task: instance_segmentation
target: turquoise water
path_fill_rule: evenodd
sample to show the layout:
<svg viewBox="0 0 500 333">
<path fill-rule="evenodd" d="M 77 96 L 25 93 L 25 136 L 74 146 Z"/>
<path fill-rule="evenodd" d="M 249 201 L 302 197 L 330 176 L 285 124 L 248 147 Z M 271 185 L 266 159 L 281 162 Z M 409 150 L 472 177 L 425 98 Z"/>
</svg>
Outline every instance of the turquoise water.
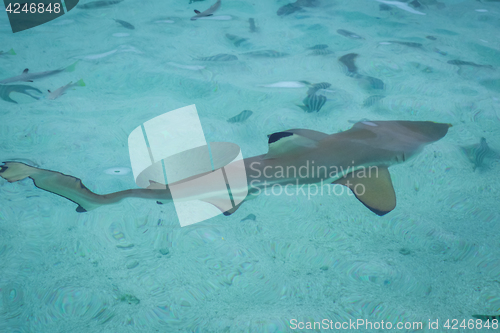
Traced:
<svg viewBox="0 0 500 333">
<path fill-rule="evenodd" d="M 419 8 L 380 7 L 380 2 L 365 0 L 347 2 L 320 0 L 319 4 L 278 17 L 277 12 L 287 1 L 224 1 L 212 19 L 191 21 L 194 9 L 207 10 L 212 1 L 126 1 L 95 9 L 76 9 L 44 25 L 13 34 L 6 14 L 0 15 L 1 51 L 14 50 L 16 54 L 0 54 L 0 80 L 20 75 L 26 67 L 31 73 L 64 68 L 78 61 L 73 70 L 23 83 L 40 90 L 34 98 L 14 91 L 10 96 L 16 103 L 0 100 L 0 160 L 15 160 L 78 177 L 93 192 L 106 193 L 137 187 L 131 170 L 127 141 L 130 132 L 151 118 L 187 105 L 196 104 L 207 141 L 235 142 L 246 157 L 267 153 L 267 134 L 292 128 L 306 128 L 331 134 L 348 129 L 359 120 L 426 120 L 453 124 L 445 138 L 425 147 L 416 158 L 390 168 L 398 206 L 384 217 L 376 216 L 352 196 L 262 196 L 247 202 L 230 217 L 219 216 L 181 229 L 173 205 L 132 198 L 85 213 L 76 213 L 74 203 L 35 187 L 30 179 L 12 183 L 0 178 L 0 332 L 267 332 L 314 331 L 293 329 L 293 320 L 304 322 L 364 320 L 424 324 L 423 332 L 444 332 L 446 319 L 470 320 L 473 314 L 500 314 L 500 250 L 498 240 L 500 164 L 495 149 L 500 150 L 500 3 L 494 1 L 422 0 Z M 328 82 L 331 86 L 316 93 L 328 99 L 319 112 L 304 112 L 301 106 L 309 88 L 299 81 Z M 382 80 L 384 89 L 349 74 L 338 58 L 356 52 L 358 74 Z M 82 78 L 85 83 L 52 100 L 48 92 Z M 271 50 L 289 54 L 282 57 L 255 57 L 244 52 Z M 238 56 L 236 61 L 211 61 L 195 60 L 223 53 Z M 254 111 L 244 122 L 226 122 L 244 110 Z M 308 48 L 324 43 L 332 53 L 317 55 Z M 488 154 L 476 148 L 461 149 L 478 144 L 483 136 L 491 150 Z M 292 82 L 300 87 L 264 87 L 279 82 Z M 229 34 L 248 39 L 237 45 L 225 35 Z M 363 327 L 344 331 L 361 332 L 385 331 Z M 336 32 L 339 28 L 357 34 L 357 39 Z M 457 59 L 483 66 L 448 64 Z M 136 28 L 128 29 L 113 19 L 127 21 Z M 254 18 L 257 31 L 251 33 L 248 18 Z M 429 320 L 440 324 L 436 331 L 428 327 Z M 394 42 L 421 43 L 417 47 Z"/>
</svg>

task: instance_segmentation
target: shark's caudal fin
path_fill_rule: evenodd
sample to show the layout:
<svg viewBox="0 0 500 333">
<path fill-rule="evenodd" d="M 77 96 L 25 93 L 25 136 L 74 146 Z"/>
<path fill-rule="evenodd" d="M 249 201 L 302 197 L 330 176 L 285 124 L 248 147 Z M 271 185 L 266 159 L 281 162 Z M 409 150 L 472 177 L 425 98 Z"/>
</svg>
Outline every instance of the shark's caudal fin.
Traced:
<svg viewBox="0 0 500 333">
<path fill-rule="evenodd" d="M 34 167 L 18 162 L 4 162 L 4 165 L 0 167 L 0 176 L 10 182 L 15 182 L 27 178 L 32 179 L 36 187 L 53 193 L 59 195 L 72 201 L 79 205 L 76 212 L 85 212 L 96 208 L 101 205 L 99 202 L 101 196 L 92 192 L 83 185 L 80 179 L 57 172 Z"/>
<path fill-rule="evenodd" d="M 389 171 L 386 166 L 371 167 L 367 175 L 364 169 L 363 173 L 355 172 L 350 172 L 344 177 L 334 182 L 334 184 L 339 184 L 348 187 L 355 195 L 361 203 L 362 203 L 373 212 L 380 216 L 382 216 L 388 213 L 394 209 L 396 205 L 396 198 Z"/>
</svg>

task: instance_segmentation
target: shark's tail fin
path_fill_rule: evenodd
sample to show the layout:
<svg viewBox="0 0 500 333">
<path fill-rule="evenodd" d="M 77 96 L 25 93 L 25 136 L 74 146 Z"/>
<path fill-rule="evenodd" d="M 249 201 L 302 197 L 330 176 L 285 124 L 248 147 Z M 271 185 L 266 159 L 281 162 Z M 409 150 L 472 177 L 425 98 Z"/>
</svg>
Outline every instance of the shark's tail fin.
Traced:
<svg viewBox="0 0 500 333">
<path fill-rule="evenodd" d="M 74 86 L 86 86 L 85 81 L 84 83 L 83 79 L 81 79 L 75 83 Z"/>
<path fill-rule="evenodd" d="M 23 163 L 17 162 L 5 162 L 0 168 L 0 176 L 10 182 L 14 182 L 28 178 L 32 179 L 36 187 L 54 193 L 74 202 L 79 205 L 76 210 L 78 212 L 85 212 L 96 208 L 103 204 L 103 197 L 92 192 L 82 184 L 81 180 L 77 178 L 57 172 L 33 167 Z"/>
<path fill-rule="evenodd" d="M 75 62 L 64 69 L 65 71 L 69 72 L 73 72 L 75 70 L 76 66 L 76 64 L 79 62 L 77 61 Z"/>
</svg>

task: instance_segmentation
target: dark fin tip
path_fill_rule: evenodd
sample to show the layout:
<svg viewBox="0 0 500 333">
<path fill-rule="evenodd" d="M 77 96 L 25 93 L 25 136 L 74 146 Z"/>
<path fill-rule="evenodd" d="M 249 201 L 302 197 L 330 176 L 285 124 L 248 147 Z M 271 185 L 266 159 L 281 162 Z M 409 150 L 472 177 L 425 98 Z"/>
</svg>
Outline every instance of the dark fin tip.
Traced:
<svg viewBox="0 0 500 333">
<path fill-rule="evenodd" d="M 232 214 L 230 212 L 226 211 L 222 213 L 224 214 L 222 215 L 226 216 L 230 216 Z"/>
<path fill-rule="evenodd" d="M 193 11 L 197 14 L 198 14 L 202 13 L 198 10 L 195 10 Z"/>
<path fill-rule="evenodd" d="M 81 206 L 79 205 L 76 209 L 77 212 L 82 213 L 87 212 L 87 210 L 86 210 Z"/>
<path fill-rule="evenodd" d="M 277 132 L 279 133 L 274 133 L 269 136 L 269 140 L 268 143 L 270 144 L 275 142 L 285 137 L 291 136 L 294 134 L 290 132 Z"/>
<path fill-rule="evenodd" d="M 157 201 L 155 202 L 159 205 L 163 205 L 163 203 L 159 201 Z"/>
</svg>

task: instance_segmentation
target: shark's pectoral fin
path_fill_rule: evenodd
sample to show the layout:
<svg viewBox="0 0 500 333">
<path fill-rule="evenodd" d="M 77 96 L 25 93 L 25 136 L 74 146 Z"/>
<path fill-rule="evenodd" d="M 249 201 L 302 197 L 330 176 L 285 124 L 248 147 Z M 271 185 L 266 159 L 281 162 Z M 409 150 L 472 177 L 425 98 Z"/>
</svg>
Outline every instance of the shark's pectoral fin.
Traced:
<svg viewBox="0 0 500 333">
<path fill-rule="evenodd" d="M 218 208 L 225 216 L 229 216 L 235 212 L 241 205 L 244 201 L 243 201 L 236 205 L 234 205 L 228 197 L 214 197 L 212 198 L 211 198 L 204 199 L 200 200 L 211 204 Z"/>
<path fill-rule="evenodd" d="M 269 148 L 268 152 L 265 157 L 267 159 L 295 153 L 304 149 L 316 148 L 318 140 L 312 139 L 306 136 L 296 133 L 296 130 L 292 130 L 290 131 L 286 131 L 274 133 L 268 136 L 269 140 L 268 139 Z"/>
<path fill-rule="evenodd" d="M 344 177 L 334 182 L 334 184 L 340 184 L 350 188 L 359 201 L 362 203 L 373 212 L 380 216 L 382 216 L 388 213 L 394 209 L 396 205 L 396 198 L 389 171 L 386 166 L 376 166 L 376 172 L 372 172 L 371 167 L 368 173 L 359 171 L 353 173 L 351 172 Z"/>
</svg>

